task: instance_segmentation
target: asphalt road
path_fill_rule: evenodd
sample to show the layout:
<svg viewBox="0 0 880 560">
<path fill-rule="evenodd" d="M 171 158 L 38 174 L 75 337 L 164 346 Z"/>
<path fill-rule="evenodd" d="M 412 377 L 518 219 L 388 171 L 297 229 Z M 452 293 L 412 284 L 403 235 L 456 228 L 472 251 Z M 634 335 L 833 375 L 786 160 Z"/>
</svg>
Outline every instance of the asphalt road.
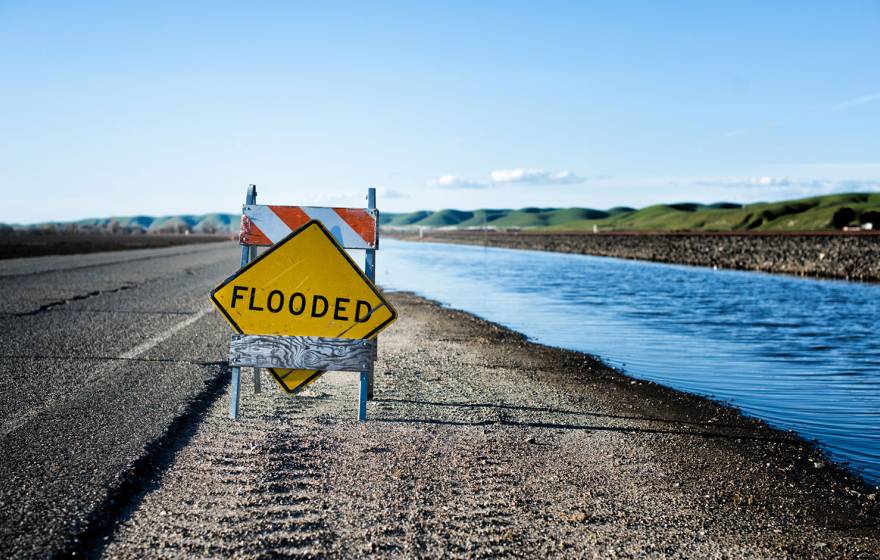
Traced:
<svg viewBox="0 0 880 560">
<path fill-rule="evenodd" d="M 181 418 L 208 404 L 221 391 L 228 376 L 223 369 L 229 331 L 218 314 L 212 312 L 207 292 L 237 268 L 240 254 L 237 243 L 223 242 L 158 249 L 6 260 L 0 263 L 0 325 L 0 498 L 0 557 L 42 557 L 75 553 L 78 539 L 97 533 L 113 516 L 113 508 L 123 506 L 128 480 L 149 469 L 150 449 L 173 434 Z"/>
</svg>

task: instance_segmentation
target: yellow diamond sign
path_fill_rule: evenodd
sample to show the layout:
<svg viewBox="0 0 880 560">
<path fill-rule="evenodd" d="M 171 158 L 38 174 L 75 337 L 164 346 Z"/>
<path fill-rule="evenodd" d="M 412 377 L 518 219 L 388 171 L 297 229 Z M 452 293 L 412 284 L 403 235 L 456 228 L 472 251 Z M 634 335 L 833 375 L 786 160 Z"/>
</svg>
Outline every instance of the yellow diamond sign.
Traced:
<svg viewBox="0 0 880 560">
<path fill-rule="evenodd" d="M 273 246 L 220 285 L 211 294 L 211 299 L 234 329 L 240 334 L 252 334 L 359 339 L 372 338 L 396 319 L 396 311 L 320 222 L 310 221 Z M 295 393 L 319 377 L 322 371 L 270 369 L 276 380 L 288 392 Z"/>
</svg>

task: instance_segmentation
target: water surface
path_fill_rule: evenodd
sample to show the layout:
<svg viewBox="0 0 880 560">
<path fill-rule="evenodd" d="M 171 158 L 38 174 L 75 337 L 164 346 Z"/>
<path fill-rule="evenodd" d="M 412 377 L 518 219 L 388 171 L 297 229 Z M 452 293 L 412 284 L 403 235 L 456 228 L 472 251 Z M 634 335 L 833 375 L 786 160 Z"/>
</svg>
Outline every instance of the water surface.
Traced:
<svg viewBox="0 0 880 560">
<path fill-rule="evenodd" d="M 880 482 L 880 320 L 880 285 L 809 279 L 738 271 L 715 271 L 705 268 L 556 253 L 433 243 L 417 243 L 386 239 L 378 256 L 377 279 L 385 288 L 412 291 L 517 330 L 537 342 L 593 354 L 630 375 L 730 403 L 780 428 L 795 430 L 808 439 L 816 439 L 836 459 L 845 461 L 872 482 Z"/>
</svg>

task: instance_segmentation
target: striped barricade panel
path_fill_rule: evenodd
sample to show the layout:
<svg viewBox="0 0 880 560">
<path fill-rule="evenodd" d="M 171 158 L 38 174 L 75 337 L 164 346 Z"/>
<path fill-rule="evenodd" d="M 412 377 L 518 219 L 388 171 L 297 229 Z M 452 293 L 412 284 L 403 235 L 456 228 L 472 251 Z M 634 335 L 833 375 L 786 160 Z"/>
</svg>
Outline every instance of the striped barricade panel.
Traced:
<svg viewBox="0 0 880 560">
<path fill-rule="evenodd" d="M 312 219 L 319 220 L 345 249 L 375 249 L 377 245 L 377 212 L 361 208 L 341 208 L 296 206 L 244 205 L 241 221 L 240 244 L 252 246 L 270 246 L 276 243 Z"/>
</svg>

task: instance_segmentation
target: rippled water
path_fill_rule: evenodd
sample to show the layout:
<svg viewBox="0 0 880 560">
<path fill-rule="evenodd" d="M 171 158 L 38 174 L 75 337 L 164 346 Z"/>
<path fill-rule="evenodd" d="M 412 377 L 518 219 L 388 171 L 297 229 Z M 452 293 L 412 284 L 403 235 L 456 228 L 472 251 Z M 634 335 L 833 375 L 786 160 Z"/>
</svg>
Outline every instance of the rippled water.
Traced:
<svg viewBox="0 0 880 560">
<path fill-rule="evenodd" d="M 794 429 L 808 439 L 816 439 L 837 459 L 847 461 L 873 483 L 880 482 L 880 286 L 731 271 L 555 253 L 401 241 L 384 239 L 378 257 L 377 280 L 386 288 L 412 291 L 512 328 L 541 343 L 591 353 L 631 375 L 727 402 L 776 426 Z"/>
</svg>

